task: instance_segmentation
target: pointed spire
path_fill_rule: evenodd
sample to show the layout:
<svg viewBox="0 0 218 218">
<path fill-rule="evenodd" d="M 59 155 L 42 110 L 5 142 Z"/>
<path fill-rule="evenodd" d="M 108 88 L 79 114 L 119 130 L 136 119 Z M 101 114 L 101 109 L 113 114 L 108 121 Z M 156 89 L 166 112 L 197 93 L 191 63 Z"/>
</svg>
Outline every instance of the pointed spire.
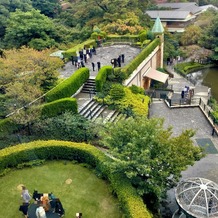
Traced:
<svg viewBox="0 0 218 218">
<path fill-rule="evenodd" d="M 164 29 L 159 17 L 157 17 L 155 21 L 155 23 L 153 27 L 151 32 L 156 33 L 163 33 L 164 31 Z"/>
</svg>

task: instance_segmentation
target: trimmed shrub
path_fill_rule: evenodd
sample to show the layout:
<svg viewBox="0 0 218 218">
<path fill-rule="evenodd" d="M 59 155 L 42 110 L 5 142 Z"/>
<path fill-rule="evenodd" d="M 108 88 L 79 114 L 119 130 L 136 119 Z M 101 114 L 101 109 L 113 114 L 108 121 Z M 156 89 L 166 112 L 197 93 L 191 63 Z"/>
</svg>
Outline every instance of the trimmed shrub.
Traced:
<svg viewBox="0 0 218 218">
<path fill-rule="evenodd" d="M 46 93 L 45 98 L 46 102 L 50 102 L 63 98 L 70 97 L 77 92 L 78 89 L 86 82 L 89 77 L 89 69 L 87 68 L 80 68 L 72 74 L 69 78 L 65 80 L 50 91 Z"/>
<path fill-rule="evenodd" d="M 57 116 L 65 112 L 66 111 L 72 111 L 73 113 L 77 113 L 78 109 L 77 100 L 74 98 L 64 98 L 42 105 L 42 111 L 41 113 L 43 117 L 52 117 Z"/>
<path fill-rule="evenodd" d="M 147 116 L 149 107 L 150 99 L 149 97 L 139 93 L 135 94 L 133 93 L 129 87 L 124 87 L 124 90 L 125 94 L 122 98 L 118 99 L 117 100 L 113 99 L 111 95 L 108 95 L 104 97 L 104 103 L 110 107 L 111 108 L 115 109 L 120 112 L 128 115 L 128 116 L 132 115 L 141 116 Z M 95 97 L 96 101 L 102 103 L 102 99 Z"/>
<path fill-rule="evenodd" d="M 196 62 L 183 62 L 185 63 L 180 63 L 176 65 L 175 66 L 175 70 L 182 75 L 185 76 L 190 73 L 203 69 L 212 67 L 215 65 L 211 64 L 203 64 Z"/>
<path fill-rule="evenodd" d="M 139 37 L 138 35 L 107 35 L 107 40 L 110 41 L 127 41 L 134 42 L 138 41 Z"/>
<path fill-rule="evenodd" d="M 52 140 L 50 141 L 36 141 L 7 148 L 0 150 L 0 174 L 3 175 L 8 172 L 7 168 L 16 167 L 26 162 L 37 160 L 51 160 L 56 159 L 71 160 L 75 160 L 79 162 L 86 163 L 93 167 L 105 178 L 109 180 L 115 193 L 116 193 L 120 203 L 124 211 L 129 218 L 141 217 L 146 218 L 153 218 L 152 214 L 148 211 L 141 198 L 137 193 L 135 189 L 124 175 L 119 173 L 112 173 L 110 169 L 110 165 L 113 160 L 104 154 L 104 153 L 93 146 L 87 144 L 81 143 L 77 143 L 62 141 L 56 141 Z"/>
<path fill-rule="evenodd" d="M 101 92 L 103 88 L 104 83 L 106 82 L 107 76 L 113 72 L 113 68 L 110 66 L 103 66 L 99 71 L 95 79 L 96 86 L 96 90 L 97 92 Z"/>
<path fill-rule="evenodd" d="M 140 42 L 143 43 L 147 38 L 147 33 L 144 29 L 144 31 L 142 31 L 139 35 Z"/>
<path fill-rule="evenodd" d="M 157 38 L 151 42 L 147 47 L 142 50 L 140 54 L 135 57 L 128 65 L 124 66 L 121 70 L 126 76 L 126 79 L 131 75 L 134 70 L 139 66 L 141 62 L 147 58 L 152 52 L 160 43 L 160 39 L 158 38 Z"/>
<path fill-rule="evenodd" d="M 68 58 L 69 59 L 73 56 L 77 56 L 76 52 L 83 49 L 84 47 L 89 48 L 95 46 L 96 46 L 96 41 L 94 39 L 90 39 L 86 41 L 70 49 L 69 49 L 66 51 L 62 53 L 64 57 L 64 58 Z"/>
<path fill-rule="evenodd" d="M 133 94 L 140 94 L 144 95 L 145 91 L 144 89 L 138 86 L 134 85 L 133 85 L 130 87 L 129 88 Z"/>
<path fill-rule="evenodd" d="M 124 86 L 120 84 L 113 84 L 110 91 L 110 95 L 113 100 L 117 100 L 122 99 L 125 95 Z"/>
<path fill-rule="evenodd" d="M 115 67 L 117 68 L 114 68 L 114 76 L 115 76 L 114 80 L 120 83 L 122 83 L 125 79 L 125 74 L 120 70 L 123 68 L 119 67 Z"/>
</svg>

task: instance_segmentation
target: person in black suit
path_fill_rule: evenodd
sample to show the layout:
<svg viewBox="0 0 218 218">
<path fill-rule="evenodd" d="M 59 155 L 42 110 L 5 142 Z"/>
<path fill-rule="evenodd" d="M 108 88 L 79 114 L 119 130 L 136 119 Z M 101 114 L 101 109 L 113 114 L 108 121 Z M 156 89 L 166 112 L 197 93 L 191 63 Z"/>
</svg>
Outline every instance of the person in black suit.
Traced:
<svg viewBox="0 0 218 218">
<path fill-rule="evenodd" d="M 63 217 L 65 213 L 65 211 L 59 198 L 56 198 L 55 201 L 55 213 L 59 213 L 57 214 L 61 217 Z"/>
<path fill-rule="evenodd" d="M 28 218 L 28 211 L 29 203 L 22 202 L 24 203 L 21 205 L 20 204 L 19 211 L 21 211 L 23 213 L 25 218 Z"/>
</svg>

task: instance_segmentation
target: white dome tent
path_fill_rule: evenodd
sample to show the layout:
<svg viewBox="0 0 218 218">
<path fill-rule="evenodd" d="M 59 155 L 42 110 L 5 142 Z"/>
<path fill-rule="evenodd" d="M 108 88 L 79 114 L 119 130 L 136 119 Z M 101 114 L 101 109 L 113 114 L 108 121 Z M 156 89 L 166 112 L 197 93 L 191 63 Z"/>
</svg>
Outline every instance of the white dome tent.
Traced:
<svg viewBox="0 0 218 218">
<path fill-rule="evenodd" d="M 174 213 L 174 217 L 207 218 L 213 218 L 218 217 L 218 185 L 215 183 L 209 180 L 204 178 L 200 178 L 196 177 L 197 178 L 189 178 L 180 182 L 176 188 L 175 190 L 175 194 L 176 200 L 180 209 L 177 212 L 177 217 Z"/>
</svg>

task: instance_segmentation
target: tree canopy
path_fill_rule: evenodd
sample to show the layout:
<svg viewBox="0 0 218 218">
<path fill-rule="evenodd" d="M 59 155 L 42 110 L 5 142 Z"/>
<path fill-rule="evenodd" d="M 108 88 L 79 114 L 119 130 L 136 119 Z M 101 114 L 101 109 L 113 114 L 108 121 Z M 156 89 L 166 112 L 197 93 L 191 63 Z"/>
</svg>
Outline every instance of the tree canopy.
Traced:
<svg viewBox="0 0 218 218">
<path fill-rule="evenodd" d="M 5 89 L 11 85 L 16 81 L 26 81 L 24 80 L 30 81 L 36 86 L 40 87 L 43 92 L 47 91 L 56 85 L 59 73 L 58 73 L 57 69 L 63 65 L 63 61 L 56 57 L 50 57 L 49 55 L 52 51 L 48 50 L 39 51 L 25 47 L 18 50 L 14 49 L 5 51 L 6 58 L 0 59 L 0 86 L 3 93 Z"/>
<path fill-rule="evenodd" d="M 1 0 L 0 9 L 0 38 L 4 36 L 6 27 L 7 27 L 8 22 L 10 15 L 11 12 L 15 12 L 16 9 L 20 9 L 21 11 L 25 11 L 25 12 L 32 9 L 31 1 L 29 0 L 16 0 L 12 1 L 8 0 Z"/>
<path fill-rule="evenodd" d="M 49 47 L 55 46 L 55 42 L 54 38 L 56 34 L 55 27 L 54 23 L 47 17 L 44 15 L 40 14 L 40 11 L 33 9 L 32 10 L 27 12 L 23 12 L 20 10 L 16 10 L 16 12 L 11 13 L 7 28 L 6 29 L 5 39 L 4 39 L 7 43 L 9 47 L 13 48 L 14 47 L 18 48 L 23 45 L 27 45 L 31 46 L 32 45 L 34 40 L 43 40 L 45 44 L 45 46 L 41 48 L 43 49 Z"/>
<path fill-rule="evenodd" d="M 33 0 L 32 2 L 32 6 L 37 10 L 38 10 L 43 14 L 49 17 L 52 17 L 53 18 L 59 14 L 61 10 L 61 5 L 59 0 Z"/>
<path fill-rule="evenodd" d="M 121 120 L 115 124 L 107 123 L 100 133 L 101 141 L 102 145 L 109 147 L 109 152 L 115 160 L 113 167 L 114 171 L 123 172 L 131 181 L 138 191 L 141 196 L 149 196 L 149 201 L 160 199 L 165 194 L 167 189 L 171 188 L 177 182 L 181 175 L 180 176 L 181 171 L 186 169 L 188 165 L 192 165 L 195 161 L 200 159 L 203 155 L 200 148 L 193 145 L 193 141 L 191 139 L 194 133 L 192 130 L 186 130 L 180 136 L 172 137 L 172 128 L 165 129 L 163 126 L 163 120 L 154 118 L 150 119 L 143 117 L 132 118 L 132 117 L 125 120 Z"/>
<path fill-rule="evenodd" d="M 202 36 L 200 42 L 200 44 L 206 48 L 210 49 L 214 49 L 218 44 L 218 13 L 217 11 L 214 11 L 213 14 L 213 18 L 210 24 L 206 28 L 203 35 Z"/>
</svg>

